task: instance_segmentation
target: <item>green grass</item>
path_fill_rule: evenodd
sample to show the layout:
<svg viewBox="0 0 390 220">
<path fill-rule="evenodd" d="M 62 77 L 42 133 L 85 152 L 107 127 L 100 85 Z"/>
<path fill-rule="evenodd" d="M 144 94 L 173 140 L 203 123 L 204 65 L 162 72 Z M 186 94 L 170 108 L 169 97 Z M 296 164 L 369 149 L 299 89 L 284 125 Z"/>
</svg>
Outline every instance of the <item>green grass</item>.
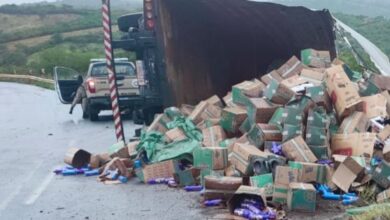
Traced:
<svg viewBox="0 0 390 220">
<path fill-rule="evenodd" d="M 24 84 L 32 85 L 47 89 L 54 90 L 54 84 L 52 83 L 48 83 L 39 81 L 23 79 L 10 78 L 6 78 L 2 77 L 0 80 L 2 82 L 13 82 L 17 83 Z"/>
</svg>

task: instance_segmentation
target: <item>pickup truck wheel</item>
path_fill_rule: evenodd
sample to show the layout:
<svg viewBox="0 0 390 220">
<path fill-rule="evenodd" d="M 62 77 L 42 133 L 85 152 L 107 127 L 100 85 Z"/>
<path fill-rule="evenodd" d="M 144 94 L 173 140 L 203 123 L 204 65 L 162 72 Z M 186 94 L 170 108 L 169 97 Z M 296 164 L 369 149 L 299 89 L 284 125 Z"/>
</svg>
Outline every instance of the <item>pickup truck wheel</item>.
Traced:
<svg viewBox="0 0 390 220">
<path fill-rule="evenodd" d="M 83 110 L 82 118 L 84 119 L 88 119 L 89 117 L 88 113 L 89 105 L 87 99 L 88 98 L 83 98 L 82 101 L 82 112 Z"/>
<path fill-rule="evenodd" d="M 133 110 L 132 113 L 132 117 L 134 124 L 141 125 L 145 122 L 144 121 L 142 117 L 142 112 L 138 110 Z"/>
<path fill-rule="evenodd" d="M 99 110 L 95 109 L 91 107 L 89 109 L 89 117 L 90 121 L 98 121 L 98 118 Z"/>
</svg>

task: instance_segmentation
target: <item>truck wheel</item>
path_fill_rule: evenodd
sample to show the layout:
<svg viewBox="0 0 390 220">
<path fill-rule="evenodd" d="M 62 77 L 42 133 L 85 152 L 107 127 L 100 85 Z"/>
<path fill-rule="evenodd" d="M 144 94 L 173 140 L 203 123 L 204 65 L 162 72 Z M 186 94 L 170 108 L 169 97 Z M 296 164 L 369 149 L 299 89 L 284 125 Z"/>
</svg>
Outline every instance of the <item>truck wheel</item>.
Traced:
<svg viewBox="0 0 390 220">
<path fill-rule="evenodd" d="M 98 118 L 99 110 L 95 109 L 90 106 L 89 111 L 89 117 L 90 121 L 98 121 Z"/>
<path fill-rule="evenodd" d="M 145 122 L 144 121 L 142 117 L 142 114 L 140 110 L 133 110 L 132 113 L 132 117 L 134 124 L 141 125 Z"/>
<path fill-rule="evenodd" d="M 87 98 L 83 98 L 82 101 L 82 112 L 83 110 L 82 118 L 84 119 L 88 119 L 89 117 L 88 112 L 89 106 Z"/>
</svg>

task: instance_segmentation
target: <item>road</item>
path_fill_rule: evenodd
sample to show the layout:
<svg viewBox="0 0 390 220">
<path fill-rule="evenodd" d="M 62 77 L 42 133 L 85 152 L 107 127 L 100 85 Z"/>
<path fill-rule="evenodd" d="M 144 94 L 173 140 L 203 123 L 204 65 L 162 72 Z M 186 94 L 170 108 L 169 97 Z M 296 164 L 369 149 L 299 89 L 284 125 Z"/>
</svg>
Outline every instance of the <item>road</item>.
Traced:
<svg viewBox="0 0 390 220">
<path fill-rule="evenodd" d="M 363 36 L 345 24 L 339 20 L 335 18 L 337 22 L 346 32 L 350 33 L 352 37 L 356 39 L 370 57 L 371 61 L 372 61 L 381 73 L 383 75 L 390 76 L 390 63 L 389 59 L 386 54 L 383 53 L 378 47 Z"/>
<path fill-rule="evenodd" d="M 139 183 L 135 178 L 127 184 L 117 185 L 107 185 L 97 182 L 96 177 L 72 176 L 68 177 L 56 176 L 52 173 L 54 168 L 63 166 L 63 158 L 68 147 L 73 146 L 79 147 L 95 153 L 106 151 L 108 147 L 115 142 L 113 123 L 110 116 L 102 117 L 102 121 L 92 123 L 81 119 L 81 107 L 76 108 L 73 115 L 68 114 L 69 106 L 60 104 L 54 91 L 47 90 L 32 86 L 10 83 L 0 83 L 0 172 L 2 176 L 2 181 L 0 189 L 0 219 L 89 219 L 205 219 L 203 213 L 204 209 L 199 207 L 199 197 L 197 193 L 187 193 L 182 190 L 169 188 L 165 186 L 150 186 Z M 135 125 L 130 121 L 126 121 L 124 125 L 127 137 L 134 133 Z"/>
</svg>

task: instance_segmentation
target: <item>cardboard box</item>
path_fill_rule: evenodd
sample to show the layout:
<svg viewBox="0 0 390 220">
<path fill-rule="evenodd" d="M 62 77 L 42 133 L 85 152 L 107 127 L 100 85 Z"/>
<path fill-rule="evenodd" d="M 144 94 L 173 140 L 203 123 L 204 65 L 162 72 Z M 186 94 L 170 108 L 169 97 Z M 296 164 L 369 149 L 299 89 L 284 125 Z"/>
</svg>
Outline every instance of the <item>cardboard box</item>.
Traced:
<svg viewBox="0 0 390 220">
<path fill-rule="evenodd" d="M 196 124 L 197 124 L 202 121 L 202 114 L 206 109 L 208 107 L 209 103 L 205 101 L 202 101 L 198 103 L 198 104 L 189 116 L 188 118 L 194 122 Z"/>
<path fill-rule="evenodd" d="M 70 148 L 69 148 L 65 155 L 64 162 L 69 165 L 73 166 L 75 168 L 80 168 L 85 166 L 89 164 L 91 156 L 92 155 L 88 152 L 84 150 L 77 148 L 72 147 Z"/>
<path fill-rule="evenodd" d="M 131 141 L 133 142 L 129 142 L 127 145 L 129 156 L 130 158 L 134 158 L 136 157 L 138 152 L 137 153 L 137 149 L 136 151 L 138 144 L 141 142 L 139 141 Z"/>
<path fill-rule="evenodd" d="M 383 143 L 385 143 L 385 142 L 390 136 L 390 125 L 386 125 L 382 131 L 378 134 L 377 135 L 378 139 Z"/>
<path fill-rule="evenodd" d="M 188 117 L 192 112 L 195 108 L 195 106 L 190 105 L 186 104 L 182 104 L 180 110 L 180 111 L 184 116 Z"/>
<path fill-rule="evenodd" d="M 293 107 L 294 106 L 287 106 L 283 109 L 282 118 L 282 122 L 283 124 L 298 125 L 302 124 L 303 118 L 303 112 L 301 109 Z"/>
<path fill-rule="evenodd" d="M 227 95 L 223 97 L 223 100 L 226 106 L 229 107 L 237 107 L 238 105 L 233 102 L 232 94 L 233 93 L 229 92 L 226 94 Z"/>
<path fill-rule="evenodd" d="M 179 170 L 178 166 L 177 161 L 173 160 L 167 160 L 169 161 L 165 161 L 157 163 L 144 166 L 140 175 L 137 175 L 140 179 L 142 181 L 145 183 L 152 179 L 159 178 L 173 178 L 175 173 Z"/>
<path fill-rule="evenodd" d="M 328 93 L 331 98 L 333 104 L 339 117 L 339 118 L 343 118 L 349 115 L 355 111 L 359 110 L 362 100 L 356 89 L 345 73 L 342 66 L 334 66 L 327 69 L 326 72 L 326 84 Z"/>
<path fill-rule="evenodd" d="M 195 185 L 200 183 L 198 182 L 201 170 L 197 168 L 191 167 L 191 168 L 183 170 L 180 170 L 175 173 L 174 174 L 174 178 L 177 183 L 181 186 L 190 186 Z"/>
<path fill-rule="evenodd" d="M 249 132 L 253 125 L 249 120 L 247 117 L 241 125 L 240 125 L 239 130 L 242 134 L 246 134 L 245 133 Z"/>
<path fill-rule="evenodd" d="M 267 85 L 273 80 L 275 80 L 279 82 L 281 82 L 283 79 L 276 70 L 274 70 L 269 73 L 262 76 L 261 79 L 262 82 Z"/>
<path fill-rule="evenodd" d="M 245 109 L 238 107 L 228 107 L 223 109 L 220 124 L 224 130 L 225 129 L 228 132 L 234 133 L 238 132 L 238 130 L 240 126 L 244 121 L 247 117 L 247 112 Z"/>
<path fill-rule="evenodd" d="M 271 101 L 276 104 L 281 104 L 283 105 L 287 103 L 295 96 L 295 92 L 283 84 L 280 83 L 275 80 L 272 80 L 266 87 L 264 91 L 264 96 Z"/>
<path fill-rule="evenodd" d="M 279 106 L 272 103 L 264 98 L 250 98 L 249 101 L 250 102 L 248 106 L 247 107 L 248 121 L 249 119 L 252 124 L 259 123 L 268 123 L 274 113 Z"/>
<path fill-rule="evenodd" d="M 371 74 L 370 79 L 379 89 L 384 90 L 390 90 L 390 77 L 384 75 L 376 74 Z"/>
<path fill-rule="evenodd" d="M 249 97 L 260 97 L 265 87 L 265 85 L 260 81 L 245 81 L 243 82 L 233 86 L 232 89 L 232 94 L 233 102 L 236 104 L 247 105 L 249 101 Z"/>
<path fill-rule="evenodd" d="M 377 194 L 376 199 L 377 203 L 383 203 L 390 202 L 390 189 L 388 189 L 381 192 L 382 193 Z"/>
<path fill-rule="evenodd" d="M 212 105 L 214 105 L 218 107 L 222 108 L 224 107 L 222 102 L 220 98 L 216 95 L 214 95 L 209 98 L 205 100 L 207 102 Z"/>
<path fill-rule="evenodd" d="M 280 84 L 282 84 L 287 87 L 293 90 L 293 88 L 303 84 L 305 84 L 308 82 L 306 81 L 298 75 L 293 75 L 295 76 L 292 76 L 288 78 L 287 78 L 280 82 Z M 297 92 L 296 90 L 295 92 Z"/>
<path fill-rule="evenodd" d="M 331 139 L 331 149 L 333 154 L 339 154 L 349 156 L 357 156 L 372 157 L 373 152 L 376 139 L 376 135 L 373 133 L 352 133 L 350 134 L 334 134 Z"/>
<path fill-rule="evenodd" d="M 307 162 L 316 162 L 317 160 L 316 156 L 314 155 L 301 136 L 298 136 L 282 144 L 282 150 L 284 154 L 288 159 L 296 161 Z"/>
<path fill-rule="evenodd" d="M 282 139 L 282 134 L 278 127 L 274 125 L 270 124 L 263 124 L 259 123 L 259 124 L 254 125 L 251 129 L 247 134 L 247 137 L 251 144 L 255 145 L 257 148 L 264 149 L 263 145 L 265 140 L 266 141 L 281 141 Z"/>
<path fill-rule="evenodd" d="M 333 111 L 333 107 L 329 96 L 324 86 L 321 84 L 322 85 L 306 88 L 305 94 L 306 96 L 311 98 L 311 99 L 317 106 L 321 106 L 325 108 L 327 112 L 331 112 Z"/>
<path fill-rule="evenodd" d="M 316 190 L 313 185 L 305 183 L 301 183 L 295 182 L 294 183 L 290 183 L 289 186 L 287 197 L 287 205 L 289 210 L 300 211 L 315 212 L 316 206 L 316 194 L 317 194 Z"/>
<path fill-rule="evenodd" d="M 227 148 L 217 147 L 207 147 L 205 148 L 200 148 L 196 149 L 193 153 L 194 161 L 194 167 L 204 169 L 220 170 L 226 168 L 228 165 L 228 150 Z"/>
<path fill-rule="evenodd" d="M 220 119 L 222 111 L 222 107 L 221 109 L 219 106 L 208 104 L 204 110 L 201 114 L 201 119 L 204 120 Z"/>
<path fill-rule="evenodd" d="M 292 76 L 300 74 L 303 68 L 303 64 L 300 61 L 296 56 L 292 56 L 287 62 L 277 69 L 277 71 L 281 77 L 286 79 Z"/>
<path fill-rule="evenodd" d="M 168 130 L 165 125 L 166 123 L 167 122 L 171 120 L 166 116 L 163 114 L 156 114 L 154 119 L 152 123 L 146 130 L 148 132 L 153 131 L 157 131 L 163 133 L 163 134 Z"/>
<path fill-rule="evenodd" d="M 325 74 L 317 71 L 315 71 L 311 69 L 304 68 L 301 72 L 300 77 L 306 81 L 311 83 L 317 86 L 321 85 L 324 80 L 325 76 Z"/>
<path fill-rule="evenodd" d="M 301 51 L 301 60 L 303 64 L 311 67 L 322 68 L 327 68 L 331 66 L 331 59 L 329 51 L 322 51 L 311 49 L 306 49 Z"/>
<path fill-rule="evenodd" d="M 380 186 L 386 189 L 390 187 L 390 163 L 386 161 L 382 161 L 375 169 L 372 174 L 372 179 Z"/>
<path fill-rule="evenodd" d="M 169 142 L 180 141 L 185 139 L 188 137 L 185 134 L 180 128 L 176 127 L 177 128 L 174 128 L 170 130 L 165 133 L 166 140 Z"/>
<path fill-rule="evenodd" d="M 264 193 L 265 197 L 272 197 L 273 193 L 273 178 L 272 173 L 268 173 L 270 174 L 265 174 L 257 176 L 251 176 L 250 179 L 250 184 L 251 186 L 264 189 Z"/>
<path fill-rule="evenodd" d="M 322 128 L 309 126 L 306 129 L 306 133 L 305 140 L 308 145 L 327 145 L 329 142 L 329 136 L 326 128 Z"/>
<path fill-rule="evenodd" d="M 347 193 L 349 192 L 349 189 L 351 185 L 354 181 L 360 172 L 362 172 L 364 168 L 355 160 L 351 157 L 347 157 L 337 168 L 334 173 L 332 177 L 332 182 L 336 185 L 342 190 Z"/>
<path fill-rule="evenodd" d="M 107 174 L 109 170 L 118 170 L 120 176 L 121 175 L 126 177 L 130 177 L 130 173 L 129 173 L 127 168 L 125 164 L 119 157 L 114 157 L 110 162 L 106 164 L 101 175 L 99 176 L 99 180 L 104 182 L 106 180 L 115 180 L 107 176 Z"/>
<path fill-rule="evenodd" d="M 326 176 L 327 178 L 326 169 L 326 165 L 313 163 L 299 162 L 293 161 L 289 161 L 289 167 L 293 169 L 297 169 L 299 171 L 298 174 L 298 182 L 302 182 L 306 183 L 313 182 L 323 184 L 327 182 Z"/>
<path fill-rule="evenodd" d="M 362 107 L 361 111 L 363 111 L 369 119 L 377 117 L 386 117 L 388 116 L 387 111 L 387 100 L 384 96 L 380 94 L 376 94 L 376 95 L 365 97 L 361 97 L 362 102 L 361 107 Z"/>
<path fill-rule="evenodd" d="M 202 129 L 203 139 L 203 146 L 210 147 L 215 146 L 219 146 L 219 143 L 224 140 L 226 139 L 226 135 L 222 127 L 218 125 L 216 125 L 214 126 Z"/>
<path fill-rule="evenodd" d="M 302 136 L 303 134 L 304 126 L 303 128 L 302 124 L 293 125 L 289 124 L 284 124 L 282 134 L 282 141 L 285 142 L 291 139 L 296 137 L 297 136 Z"/>
<path fill-rule="evenodd" d="M 330 125 L 330 120 L 324 108 L 320 107 L 315 107 L 317 108 L 310 109 L 308 113 L 307 123 L 307 127 L 315 127 L 319 128 L 328 129 Z"/>
<path fill-rule="evenodd" d="M 108 152 L 111 158 L 117 157 L 122 158 L 129 158 L 129 154 L 128 150 L 127 145 L 125 145 L 123 141 L 121 141 L 117 143 L 110 146 L 108 150 Z"/>
<path fill-rule="evenodd" d="M 384 91 L 380 94 L 386 98 L 386 110 L 388 115 L 390 116 L 390 95 L 388 91 Z"/>
<path fill-rule="evenodd" d="M 275 170 L 274 186 L 273 193 L 273 197 L 272 201 L 277 203 L 284 204 L 287 202 L 287 195 L 288 191 L 289 183 L 298 181 L 298 174 L 299 174 L 297 169 L 293 169 L 287 166 L 277 166 Z"/>
<path fill-rule="evenodd" d="M 259 149 L 252 145 L 237 143 L 236 142 L 233 146 L 233 150 L 229 156 L 229 160 L 230 162 L 237 170 L 246 175 L 253 173 L 253 172 L 251 161 L 256 157 L 260 157 L 267 158 L 270 154 L 259 150 Z"/>
<path fill-rule="evenodd" d="M 236 191 L 242 184 L 243 186 L 243 178 L 241 177 L 228 177 L 224 176 L 220 177 L 214 176 L 205 176 L 205 180 L 204 185 L 205 189 L 212 189 L 229 190 Z"/>
<path fill-rule="evenodd" d="M 325 160 L 330 158 L 331 152 L 330 148 L 328 144 L 324 145 L 308 145 L 311 150 L 316 157 L 320 160 Z"/>
<path fill-rule="evenodd" d="M 278 127 L 281 131 L 283 128 L 283 122 L 284 122 L 283 118 L 284 112 L 284 108 L 282 107 L 277 108 L 276 110 L 269 121 L 268 124 L 272 124 L 278 126 Z"/>
<path fill-rule="evenodd" d="M 195 126 L 200 130 L 202 130 L 209 127 L 216 126 L 220 124 L 220 118 L 212 118 L 204 120 L 203 120 Z"/>
<path fill-rule="evenodd" d="M 242 202 L 245 198 L 248 198 L 256 200 L 260 202 L 264 207 L 265 208 L 267 208 L 266 198 L 264 193 L 264 189 L 262 189 L 255 187 L 241 185 L 237 190 L 232 197 L 228 200 L 227 205 L 230 213 L 234 214 L 234 209 L 238 207 Z"/>
<path fill-rule="evenodd" d="M 345 134 L 356 133 L 354 132 L 362 133 L 367 131 L 369 126 L 369 120 L 364 113 L 356 111 L 349 116 L 345 118 L 344 119 L 341 124 L 338 130 L 338 133 Z"/>
</svg>

